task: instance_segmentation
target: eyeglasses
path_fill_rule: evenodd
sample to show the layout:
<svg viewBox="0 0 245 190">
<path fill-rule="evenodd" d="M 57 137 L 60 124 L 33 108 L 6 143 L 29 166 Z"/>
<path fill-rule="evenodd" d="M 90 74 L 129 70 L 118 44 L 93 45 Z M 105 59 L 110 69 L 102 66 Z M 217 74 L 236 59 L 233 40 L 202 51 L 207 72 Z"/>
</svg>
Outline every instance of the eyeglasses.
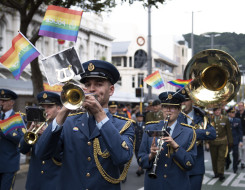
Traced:
<svg viewBox="0 0 245 190">
<path fill-rule="evenodd" d="M 170 110 L 172 112 L 176 111 L 179 107 L 177 106 L 163 106 L 163 109 L 166 110 Z"/>
</svg>

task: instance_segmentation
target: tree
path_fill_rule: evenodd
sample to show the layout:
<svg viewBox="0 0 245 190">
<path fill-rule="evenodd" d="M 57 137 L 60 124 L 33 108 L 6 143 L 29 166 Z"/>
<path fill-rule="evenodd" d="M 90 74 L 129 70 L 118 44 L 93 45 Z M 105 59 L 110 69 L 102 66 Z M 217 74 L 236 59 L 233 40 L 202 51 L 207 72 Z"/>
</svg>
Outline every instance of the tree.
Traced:
<svg viewBox="0 0 245 190">
<path fill-rule="evenodd" d="M 0 0 L 0 9 L 10 8 L 19 12 L 20 16 L 20 30 L 26 37 L 27 33 L 28 27 L 32 21 L 34 15 L 37 14 L 44 15 L 47 5 L 51 5 L 61 6 L 66 8 L 70 8 L 72 6 L 77 6 L 82 8 L 86 12 L 92 11 L 96 13 L 105 11 L 109 11 L 117 5 L 115 0 L 64 0 L 66 1 L 60 0 Z M 31 76 L 33 87 L 33 93 L 35 97 L 41 91 L 43 91 L 43 84 L 42 75 L 38 62 L 38 59 L 36 59 L 30 63 L 31 67 L 32 78 Z M 147 6 L 149 5 L 157 7 L 157 3 L 162 3 L 166 0 L 130 0 L 128 1 L 131 5 L 134 1 L 138 1 L 142 2 L 143 6 Z M 35 45 L 35 44 L 40 37 L 38 34 L 39 30 L 39 27 L 37 27 L 37 30 L 32 32 L 33 35 L 28 37 L 30 39 L 31 43 Z M 121 0 L 121 3 L 126 2 L 128 0 Z"/>
</svg>

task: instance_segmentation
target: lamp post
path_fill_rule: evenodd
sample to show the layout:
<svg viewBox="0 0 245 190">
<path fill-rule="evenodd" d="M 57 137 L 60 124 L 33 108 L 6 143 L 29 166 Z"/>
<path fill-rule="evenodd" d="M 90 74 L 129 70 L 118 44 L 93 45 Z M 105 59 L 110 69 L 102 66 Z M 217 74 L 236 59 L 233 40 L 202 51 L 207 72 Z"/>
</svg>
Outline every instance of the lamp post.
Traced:
<svg viewBox="0 0 245 190">
<path fill-rule="evenodd" d="M 200 11 L 194 11 L 196 12 L 192 11 L 192 28 L 191 39 L 191 43 L 192 55 L 193 58 L 194 54 L 194 13 L 198 12 L 202 12 Z"/>
<path fill-rule="evenodd" d="M 152 72 L 152 55 L 151 40 L 151 5 L 148 5 L 148 57 L 147 55 L 148 63 L 148 74 L 149 76 Z M 149 84 L 148 86 L 148 93 L 147 100 L 152 99 L 152 88 Z"/>
<path fill-rule="evenodd" d="M 201 34 L 206 37 L 210 37 L 211 39 L 211 46 L 210 44 L 211 49 L 214 49 L 214 37 L 220 36 L 220 34 L 218 33 L 203 33 L 205 34 Z"/>
</svg>

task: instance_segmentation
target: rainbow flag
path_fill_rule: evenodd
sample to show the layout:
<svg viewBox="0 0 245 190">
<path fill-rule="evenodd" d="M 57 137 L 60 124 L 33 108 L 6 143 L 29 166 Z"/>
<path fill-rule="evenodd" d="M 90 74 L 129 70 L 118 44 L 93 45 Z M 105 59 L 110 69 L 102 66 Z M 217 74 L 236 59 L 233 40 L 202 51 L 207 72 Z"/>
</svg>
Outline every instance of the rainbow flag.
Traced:
<svg viewBox="0 0 245 190">
<path fill-rule="evenodd" d="M 24 125 L 20 114 L 16 114 L 10 117 L 5 120 L 1 120 L 0 123 L 0 127 L 3 133 L 6 135 L 10 132 L 14 130 L 15 129 L 20 128 L 24 128 Z"/>
<path fill-rule="evenodd" d="M 40 54 L 32 44 L 20 33 L 12 40 L 12 46 L 1 58 L 0 56 L 0 61 L 4 66 L 8 68 L 10 72 L 14 75 L 15 79 L 17 80 L 19 79 L 22 72 L 27 65 L 37 57 L 40 55 Z"/>
<path fill-rule="evenodd" d="M 176 87 L 180 88 L 184 88 L 188 83 L 192 81 L 192 79 L 187 80 L 177 79 L 176 80 L 170 81 L 168 83 Z"/>
<path fill-rule="evenodd" d="M 83 12 L 84 11 L 79 11 L 73 10 L 66 8 L 61 7 L 52 5 L 49 5 L 47 9 L 39 31 L 39 35 L 60 39 L 71 41 L 76 41 L 80 25 L 81 19 Z"/>
<path fill-rule="evenodd" d="M 159 72 L 160 71 L 155 71 L 155 72 L 147 76 L 143 81 L 147 83 L 149 85 L 157 89 L 159 89 L 164 86 L 164 82 Z"/>
</svg>

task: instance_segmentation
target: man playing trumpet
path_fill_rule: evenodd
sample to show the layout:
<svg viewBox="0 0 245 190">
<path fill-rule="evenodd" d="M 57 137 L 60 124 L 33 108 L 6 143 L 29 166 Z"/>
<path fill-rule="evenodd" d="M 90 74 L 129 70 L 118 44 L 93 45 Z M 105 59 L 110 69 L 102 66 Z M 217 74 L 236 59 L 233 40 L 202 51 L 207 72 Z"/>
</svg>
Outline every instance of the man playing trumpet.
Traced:
<svg viewBox="0 0 245 190">
<path fill-rule="evenodd" d="M 71 190 L 86 189 L 112 189 L 119 190 L 121 181 L 125 179 L 130 162 L 133 155 L 134 129 L 131 121 L 110 114 L 108 110 L 108 104 L 110 96 L 114 94 L 114 84 L 118 81 L 120 74 L 114 65 L 105 61 L 96 60 L 92 60 L 82 64 L 86 72 L 81 74 L 81 78 L 80 82 L 85 86 L 84 91 L 95 95 L 85 96 L 85 100 L 81 105 L 88 111 L 85 113 L 79 113 L 68 116 L 71 110 L 63 106 L 56 118 L 46 129 L 38 142 L 39 147 L 37 151 L 40 157 L 44 159 L 50 158 L 55 152 L 63 153 L 62 166 L 59 180 L 57 185 L 57 189 L 62 190 L 73 189 Z M 121 175 L 119 171 L 120 165 L 126 165 L 124 170 Z"/>
<path fill-rule="evenodd" d="M 190 184 L 188 175 L 187 171 L 191 169 L 195 162 L 197 152 L 196 149 L 196 142 L 195 131 L 191 128 L 186 127 L 181 125 L 177 120 L 178 116 L 180 112 L 180 104 L 184 101 L 184 97 L 178 93 L 172 92 L 162 92 L 159 96 L 163 106 L 163 114 L 164 118 L 170 117 L 166 131 L 169 131 L 169 136 L 161 137 L 164 142 L 161 148 L 162 150 L 160 153 L 157 164 L 157 167 L 155 171 L 157 177 L 154 179 L 149 176 L 156 154 L 159 149 L 157 145 L 159 141 L 155 138 L 148 136 L 148 134 L 144 133 L 138 156 L 139 164 L 144 168 L 148 170 L 145 175 L 144 188 L 145 190 L 158 189 L 171 189 L 175 190 L 180 188 L 186 190 L 190 189 Z M 154 122 L 149 122 L 147 123 L 145 131 L 150 130 L 161 130 L 164 125 L 165 125 L 164 121 L 156 121 Z"/>
<path fill-rule="evenodd" d="M 36 142 L 32 142 L 29 144 L 26 136 L 23 136 L 20 142 L 20 152 L 24 154 L 31 152 L 31 157 L 29 167 L 26 184 L 26 190 L 51 190 L 56 189 L 57 182 L 57 178 L 61 168 L 60 157 L 56 157 L 54 156 L 50 159 L 42 160 L 38 158 L 35 152 L 36 148 Z M 41 106 L 45 109 L 46 119 L 47 123 L 51 123 L 54 118 L 56 117 L 62 106 L 59 95 L 53 92 L 43 91 L 37 95 L 37 99 L 40 106 Z M 47 126 L 46 124 L 42 127 L 38 124 L 32 123 L 30 127 L 27 132 L 34 130 L 40 129 L 36 135 L 39 136 L 44 132 Z"/>
</svg>

